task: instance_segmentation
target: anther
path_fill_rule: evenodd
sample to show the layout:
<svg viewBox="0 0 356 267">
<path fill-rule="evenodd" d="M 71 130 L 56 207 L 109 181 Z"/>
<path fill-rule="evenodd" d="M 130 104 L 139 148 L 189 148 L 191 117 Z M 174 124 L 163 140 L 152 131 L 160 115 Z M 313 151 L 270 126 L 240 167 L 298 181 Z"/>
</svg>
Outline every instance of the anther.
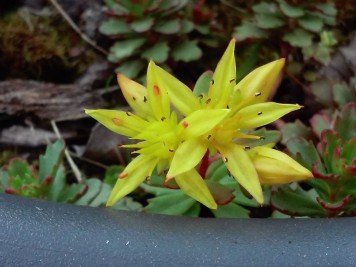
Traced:
<svg viewBox="0 0 356 267">
<path fill-rule="evenodd" d="M 146 102 L 147 102 L 147 97 L 145 95 L 143 101 Z"/>
<path fill-rule="evenodd" d="M 161 117 L 161 120 L 162 122 L 166 120 L 166 117 Z"/>
<path fill-rule="evenodd" d="M 188 126 L 188 124 L 185 120 L 182 124 L 183 129 L 184 128 L 187 128 Z"/>
<path fill-rule="evenodd" d="M 245 145 L 244 150 L 248 150 L 252 148 L 250 146 L 246 146 Z"/>
<path fill-rule="evenodd" d="M 228 162 L 228 158 L 226 157 L 224 157 L 223 160 L 226 164 Z"/>
<path fill-rule="evenodd" d="M 210 133 L 207 138 L 209 140 L 210 139 L 212 135 Z"/>
<path fill-rule="evenodd" d="M 126 112 L 127 117 L 128 116 L 131 116 L 131 113 L 130 112 Z"/>
<path fill-rule="evenodd" d="M 136 98 L 134 97 L 131 98 L 135 101 L 136 101 Z"/>
<path fill-rule="evenodd" d="M 235 78 L 232 79 L 228 81 L 230 82 L 231 83 L 235 81 Z"/>
<path fill-rule="evenodd" d="M 206 100 L 206 104 L 209 104 L 211 102 L 211 98 L 209 98 Z"/>
<path fill-rule="evenodd" d="M 120 126 L 122 125 L 122 123 L 120 119 L 116 118 L 112 118 L 112 121 L 115 125 Z"/>
<path fill-rule="evenodd" d="M 198 98 L 201 100 L 203 98 L 203 94 L 199 94 Z"/>
<path fill-rule="evenodd" d="M 158 86 L 156 84 L 155 86 L 154 84 L 153 89 L 154 94 L 159 95 L 160 94 L 160 90 Z"/>
<path fill-rule="evenodd" d="M 128 172 L 122 172 L 121 174 L 120 172 L 119 178 L 122 179 L 128 176 Z"/>
<path fill-rule="evenodd" d="M 262 112 L 258 112 L 257 114 L 258 116 L 262 115 Z"/>
<path fill-rule="evenodd" d="M 261 92 L 256 92 L 255 95 L 256 97 L 261 95 Z"/>
<path fill-rule="evenodd" d="M 226 108 L 229 109 L 229 105 L 227 105 Z"/>
<path fill-rule="evenodd" d="M 169 152 L 174 152 L 174 149 L 169 149 Z"/>
<path fill-rule="evenodd" d="M 211 80 L 211 84 L 214 85 L 214 80 Z"/>
</svg>

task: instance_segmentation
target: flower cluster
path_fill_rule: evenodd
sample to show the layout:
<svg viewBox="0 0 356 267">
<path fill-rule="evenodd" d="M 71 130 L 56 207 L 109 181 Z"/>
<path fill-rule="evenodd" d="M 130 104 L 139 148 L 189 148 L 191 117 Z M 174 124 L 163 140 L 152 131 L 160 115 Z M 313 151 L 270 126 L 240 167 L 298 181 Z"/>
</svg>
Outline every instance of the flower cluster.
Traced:
<svg viewBox="0 0 356 267">
<path fill-rule="evenodd" d="M 132 160 L 121 174 L 108 200 L 107 205 L 112 205 L 135 189 L 150 176 L 155 168 L 160 173 L 167 170 L 166 181 L 173 179 L 185 193 L 211 209 L 216 209 L 217 205 L 204 180 L 196 169 L 206 153 L 220 155 L 232 176 L 260 203 L 264 202 L 261 184 L 283 184 L 312 177 L 312 173 L 285 154 L 269 147 L 275 145 L 247 147 L 238 143 L 244 139 L 259 139 L 264 137 L 249 134 L 248 130 L 268 124 L 288 113 L 302 107 L 296 104 L 282 104 L 266 101 L 279 76 L 284 64 L 284 58 L 257 68 L 236 84 L 236 69 L 234 51 L 236 41 L 232 40 L 215 70 L 207 92 L 197 96 L 185 85 L 151 61 L 147 71 L 147 88 L 118 73 L 118 82 L 125 98 L 134 112 L 128 112 L 113 110 L 86 110 L 86 113 L 114 132 L 127 136 L 139 142 L 123 146 L 133 148 L 138 156 Z"/>
</svg>

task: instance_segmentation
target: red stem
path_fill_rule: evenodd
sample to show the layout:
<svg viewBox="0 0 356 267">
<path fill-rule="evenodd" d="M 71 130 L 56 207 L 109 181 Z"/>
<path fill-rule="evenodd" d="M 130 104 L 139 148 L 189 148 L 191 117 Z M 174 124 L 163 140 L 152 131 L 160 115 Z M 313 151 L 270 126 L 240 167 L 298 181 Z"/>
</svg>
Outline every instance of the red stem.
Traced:
<svg viewBox="0 0 356 267">
<path fill-rule="evenodd" d="M 210 163 L 209 160 L 209 151 L 207 151 L 202 159 L 201 164 L 200 163 L 199 169 L 198 171 L 202 178 L 205 179 L 206 179 L 206 175 L 207 171 L 208 168 Z"/>
</svg>

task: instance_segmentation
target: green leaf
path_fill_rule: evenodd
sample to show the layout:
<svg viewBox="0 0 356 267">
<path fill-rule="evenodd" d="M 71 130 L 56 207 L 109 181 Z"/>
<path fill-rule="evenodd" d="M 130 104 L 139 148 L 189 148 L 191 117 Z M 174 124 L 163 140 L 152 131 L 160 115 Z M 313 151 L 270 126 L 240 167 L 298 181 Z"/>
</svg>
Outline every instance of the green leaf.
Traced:
<svg viewBox="0 0 356 267">
<path fill-rule="evenodd" d="M 332 3 L 317 3 L 316 5 L 315 3 L 315 7 L 319 10 L 322 11 L 325 15 L 332 16 L 336 16 L 337 14 L 337 10 Z"/>
<path fill-rule="evenodd" d="M 118 61 L 122 59 L 126 58 L 134 54 L 138 48 L 139 48 L 145 43 L 146 39 L 144 38 L 138 38 L 134 39 L 128 39 L 123 41 L 119 41 L 114 44 L 110 49 L 110 53 L 112 57 L 112 60 Z"/>
<path fill-rule="evenodd" d="M 98 195 L 101 190 L 102 186 L 102 184 L 101 180 L 95 178 L 91 178 L 86 180 L 86 184 L 88 187 L 88 188 L 85 194 L 79 199 L 75 202 L 75 204 L 80 205 L 87 205 Z"/>
<path fill-rule="evenodd" d="M 265 2 L 260 2 L 262 3 L 257 4 L 252 7 L 253 11 L 260 14 L 267 14 L 272 15 L 277 13 L 278 11 L 278 7 L 275 5 L 277 4 Z"/>
<path fill-rule="evenodd" d="M 59 140 L 54 143 L 47 146 L 45 154 L 40 156 L 39 163 L 39 171 L 38 178 L 41 183 L 46 177 L 53 177 L 55 174 L 57 170 L 62 159 L 63 154 L 64 150 L 64 143 L 60 140 Z"/>
<path fill-rule="evenodd" d="M 356 135 L 354 138 L 349 140 L 348 142 L 343 145 L 341 157 L 345 159 L 345 164 L 350 165 L 355 165 L 356 163 L 356 162 L 352 162 L 356 159 Z M 355 189 L 356 191 L 356 186 Z M 355 180 L 356 182 L 356 179 Z"/>
<path fill-rule="evenodd" d="M 223 206 L 217 206 L 219 207 L 215 210 L 211 210 L 215 217 L 220 218 L 249 218 L 249 210 L 248 210 L 233 202 Z"/>
<path fill-rule="evenodd" d="M 163 21 L 157 24 L 154 28 L 155 31 L 159 33 L 166 34 L 175 34 L 179 32 L 181 28 L 181 21 L 178 19 L 172 19 L 174 20 L 167 21 Z"/>
<path fill-rule="evenodd" d="M 272 206 L 280 211 L 289 215 L 296 216 L 322 217 L 326 216 L 325 210 L 320 206 L 316 200 L 317 195 L 316 195 L 315 191 L 311 190 L 307 192 L 298 187 L 295 191 L 288 187 L 282 187 L 277 191 L 272 193 L 271 202 Z"/>
<path fill-rule="evenodd" d="M 289 43 L 293 46 L 297 47 L 301 47 L 310 46 L 312 43 L 312 39 L 313 35 L 310 33 L 302 29 L 295 29 L 295 30 L 291 32 L 286 34 L 283 36 L 283 40 Z"/>
<path fill-rule="evenodd" d="M 237 83 L 241 80 L 255 68 L 259 59 L 259 52 L 261 48 L 261 46 L 259 43 L 255 42 L 256 43 L 251 43 L 249 46 L 237 60 L 237 62 L 241 62 L 237 65 L 236 74 L 236 83 Z"/>
<path fill-rule="evenodd" d="M 262 39 L 267 37 L 268 36 L 267 32 L 261 29 L 252 23 L 248 21 L 244 21 L 241 26 L 235 27 L 234 31 L 233 36 L 236 40 L 238 42 L 244 41 L 248 39 Z"/>
<path fill-rule="evenodd" d="M 0 169 L 0 191 L 3 191 L 7 186 L 8 188 L 8 181 L 9 177 L 8 173 L 4 170 Z"/>
<path fill-rule="evenodd" d="M 194 30 L 194 23 L 186 19 L 183 19 L 181 22 L 181 28 L 180 33 L 185 34 L 189 33 Z"/>
<path fill-rule="evenodd" d="M 194 87 L 193 92 L 195 96 L 203 95 L 207 95 L 209 88 L 210 84 L 210 80 L 211 82 L 213 76 L 213 72 L 211 71 L 206 71 L 199 77 Z"/>
<path fill-rule="evenodd" d="M 134 79 L 132 78 L 136 78 L 146 65 L 142 60 L 132 60 L 128 61 L 123 62 L 125 63 L 119 64 L 121 65 L 114 70 L 116 71 L 114 72 L 123 74 L 129 78 Z"/>
<path fill-rule="evenodd" d="M 60 196 L 66 185 L 66 178 L 65 171 L 63 166 L 59 166 L 59 167 L 53 179 L 48 192 L 47 195 L 47 199 L 53 201 L 58 201 Z"/>
<path fill-rule="evenodd" d="M 326 106 L 332 106 L 333 104 L 333 97 L 332 86 L 328 80 L 326 79 L 318 79 L 318 80 L 312 83 L 310 87 L 312 93 L 316 98 L 316 100 Z"/>
<path fill-rule="evenodd" d="M 181 61 L 188 62 L 193 61 L 199 59 L 202 55 L 202 51 L 198 46 L 196 41 L 185 40 L 174 48 L 172 52 L 172 57 L 177 61 Z"/>
<path fill-rule="evenodd" d="M 130 197 L 125 197 L 118 202 L 112 206 L 110 207 L 116 210 L 136 211 L 142 211 L 142 204 L 136 201 L 135 201 Z"/>
<path fill-rule="evenodd" d="M 234 199 L 234 195 L 233 194 L 234 190 L 217 182 L 210 180 L 206 180 L 206 183 L 215 201 L 218 205 L 225 205 L 229 203 Z"/>
<path fill-rule="evenodd" d="M 132 32 L 129 25 L 124 22 L 117 19 L 110 19 L 108 20 L 103 22 L 99 28 L 99 30 L 102 34 L 111 35 L 123 34 L 127 34 Z"/>
<path fill-rule="evenodd" d="M 256 21 L 256 25 L 262 29 L 274 29 L 282 26 L 285 24 L 283 20 L 282 19 L 278 17 L 273 15 L 259 14 L 255 16 Z"/>
<path fill-rule="evenodd" d="M 181 215 L 188 211 L 196 202 L 196 201 L 187 195 L 183 192 L 177 190 L 176 192 L 169 194 L 165 194 L 148 200 L 149 205 L 144 208 L 144 211 L 151 213 L 154 213 L 170 215 Z"/>
<path fill-rule="evenodd" d="M 74 183 L 64 189 L 61 193 L 58 199 L 58 202 L 69 203 L 73 203 L 78 199 L 86 192 L 87 188 L 87 187 L 85 184 L 81 183 Z"/>
<path fill-rule="evenodd" d="M 286 144 L 289 151 L 289 152 L 295 156 L 299 153 L 304 160 L 304 167 L 308 168 L 310 171 L 312 168 L 312 164 L 315 163 L 320 163 L 321 165 L 321 160 L 318 152 L 312 142 L 309 142 L 302 138 L 293 138 Z"/>
<path fill-rule="evenodd" d="M 340 116 L 338 116 L 335 122 L 335 129 L 341 138 L 345 141 L 350 140 L 350 139 L 355 137 L 356 135 L 356 103 L 352 102 L 343 107 Z"/>
<path fill-rule="evenodd" d="M 22 184 L 34 182 L 32 183 L 38 183 L 34 180 L 35 178 L 33 175 L 33 170 L 29 164 L 24 160 L 20 159 L 13 159 L 9 164 L 7 171 L 8 171 L 8 175 L 12 180 L 18 177 L 19 179 L 20 184 L 16 185 L 18 186 L 22 186 Z"/>
<path fill-rule="evenodd" d="M 313 15 L 314 14 L 310 12 L 305 15 L 297 20 L 300 25 L 305 29 L 310 31 L 319 33 L 322 29 L 323 27 L 323 23 L 322 19 L 318 17 Z"/>
<path fill-rule="evenodd" d="M 191 206 L 192 207 L 187 210 L 187 211 L 182 214 L 183 216 L 192 217 L 198 217 L 200 213 L 201 208 L 199 207 L 201 207 L 200 203 L 196 202 L 195 204 Z"/>
<path fill-rule="evenodd" d="M 335 102 L 341 107 L 345 106 L 347 103 L 352 102 L 356 102 L 356 90 L 353 90 L 349 85 L 344 82 L 342 82 L 335 84 L 333 87 L 333 97 Z"/>
<path fill-rule="evenodd" d="M 295 137 L 299 137 L 303 138 L 308 139 L 311 137 L 311 132 L 310 128 L 304 125 L 300 120 L 296 120 L 295 122 L 291 123 L 287 123 L 283 126 L 281 130 L 282 134 L 282 139 L 281 143 L 285 145 L 288 141 L 289 140 Z"/>
<path fill-rule="evenodd" d="M 123 171 L 125 167 L 121 165 L 113 165 L 106 169 L 104 178 L 104 182 L 112 186 L 112 187 L 115 185 L 118 178 L 118 175 Z"/>
<path fill-rule="evenodd" d="M 283 1 L 279 3 L 281 9 L 284 14 L 289 17 L 293 18 L 300 17 L 304 15 L 304 11 L 303 8 L 295 6 L 292 6 Z"/>
<path fill-rule="evenodd" d="M 102 185 L 100 191 L 96 196 L 89 204 L 89 206 L 93 207 L 97 207 L 105 205 L 113 188 L 109 185 L 105 183 L 102 183 Z"/>
<path fill-rule="evenodd" d="M 154 46 L 150 47 L 144 51 L 140 56 L 148 60 L 152 60 L 156 63 L 162 63 L 166 61 L 168 57 L 169 47 L 166 41 L 161 41 L 157 43 Z"/>
<path fill-rule="evenodd" d="M 142 33 L 147 31 L 150 30 L 154 23 L 154 19 L 151 17 L 141 18 L 143 19 L 134 20 L 130 25 L 131 29 L 135 32 L 138 33 Z"/>
<path fill-rule="evenodd" d="M 322 131 L 326 130 L 327 129 L 331 129 L 333 124 L 331 118 L 329 114 L 327 114 L 328 112 L 331 113 L 327 110 L 322 110 L 322 111 L 314 115 L 310 120 L 310 123 L 313 131 L 320 139 Z"/>
</svg>

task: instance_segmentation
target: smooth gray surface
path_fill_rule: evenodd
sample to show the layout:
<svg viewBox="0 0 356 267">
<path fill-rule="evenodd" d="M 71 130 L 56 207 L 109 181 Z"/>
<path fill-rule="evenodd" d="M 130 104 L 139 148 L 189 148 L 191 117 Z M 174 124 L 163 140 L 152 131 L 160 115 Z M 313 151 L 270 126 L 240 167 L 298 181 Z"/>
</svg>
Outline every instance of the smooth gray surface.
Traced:
<svg viewBox="0 0 356 267">
<path fill-rule="evenodd" d="M 356 222 L 354 218 L 331 219 L 221 219 L 192 218 L 154 215 L 134 212 L 120 212 L 108 209 L 93 208 L 47 202 L 0 194 L 0 266 L 356 266 Z"/>
</svg>

